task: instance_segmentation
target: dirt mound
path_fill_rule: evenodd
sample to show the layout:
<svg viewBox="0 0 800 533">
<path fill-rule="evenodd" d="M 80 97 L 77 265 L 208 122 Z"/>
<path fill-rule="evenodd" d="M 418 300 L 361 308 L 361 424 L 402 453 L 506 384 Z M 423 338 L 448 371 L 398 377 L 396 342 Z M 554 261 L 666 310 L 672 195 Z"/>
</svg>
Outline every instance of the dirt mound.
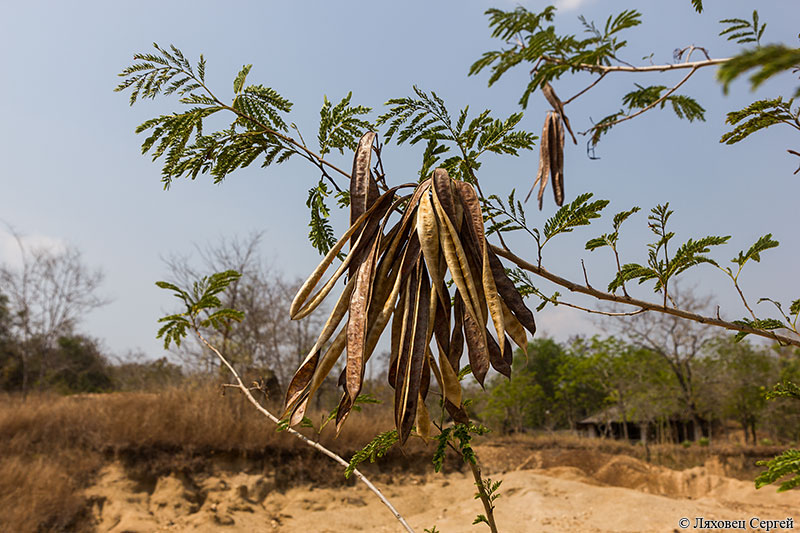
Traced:
<svg viewBox="0 0 800 533">
<path fill-rule="evenodd" d="M 497 505 L 497 519 L 504 532 L 555 531 L 618 532 L 680 530 L 678 522 L 682 517 L 737 520 L 758 516 L 771 519 L 791 517 L 796 509 L 796 497 L 765 489 L 757 492 L 751 483 L 716 474 L 718 463 L 680 471 L 652 465 L 628 456 L 574 449 L 570 450 L 537 450 L 520 462 L 520 450 L 508 450 L 520 470 L 490 473 L 491 478 L 503 480 Z M 238 472 L 218 465 L 203 472 L 163 475 L 153 482 L 133 481 L 121 463 L 105 466 L 96 484 L 88 490 L 97 531 L 121 532 L 184 531 L 308 531 L 321 532 L 359 531 L 382 532 L 399 531 L 398 525 L 382 504 L 361 483 L 353 486 L 311 485 L 295 486 L 284 490 L 269 471 Z M 471 476 L 451 468 L 447 474 L 383 476 L 379 486 L 418 532 L 436 525 L 441 532 L 468 531 L 473 518 L 483 510 L 473 497 L 474 487 Z"/>
</svg>

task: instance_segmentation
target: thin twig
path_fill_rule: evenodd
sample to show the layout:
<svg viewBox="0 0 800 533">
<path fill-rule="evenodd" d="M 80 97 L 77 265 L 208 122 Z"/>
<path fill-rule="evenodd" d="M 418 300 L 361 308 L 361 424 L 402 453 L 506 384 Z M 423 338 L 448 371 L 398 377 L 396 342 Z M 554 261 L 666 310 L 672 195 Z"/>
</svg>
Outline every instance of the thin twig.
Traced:
<svg viewBox="0 0 800 533">
<path fill-rule="evenodd" d="M 600 76 L 593 82 L 585 88 L 570 98 L 563 102 L 564 107 L 570 103 L 587 92 L 599 83 L 609 72 L 602 72 Z"/>
<path fill-rule="evenodd" d="M 757 320 L 755 313 L 749 305 L 741 289 L 740 288 L 736 279 L 733 280 L 735 287 L 741 298 L 743 303 L 746 308 L 750 313 L 754 320 Z"/>
<path fill-rule="evenodd" d="M 624 117 L 609 123 L 603 123 L 596 125 L 589 129 L 583 132 L 580 132 L 581 135 L 585 135 L 598 128 L 601 127 L 605 129 L 634 118 L 646 112 L 663 102 L 679 88 L 697 71 L 699 67 L 695 67 L 676 85 L 669 90 L 661 97 L 649 105 L 643 108 L 637 112 L 631 115 L 627 115 Z"/>
<path fill-rule="evenodd" d="M 585 282 L 587 288 L 592 288 L 589 282 L 584 260 L 582 259 L 581 258 L 581 263 L 584 276 Z"/>
<path fill-rule="evenodd" d="M 257 410 L 277 425 L 281 422 L 278 418 L 260 404 L 245 385 L 238 373 L 229 361 L 212 345 L 202 336 L 198 329 L 195 329 L 195 333 L 204 345 L 214 352 L 221 361 L 229 370 L 233 375 L 238 385 L 237 386 L 244 394 L 248 401 L 254 405 Z M 414 531 L 402 516 L 376 486 L 357 469 L 353 469 L 353 472 L 359 480 L 363 482 L 381 501 L 392 513 L 407 532 L 414 533 Z M 349 463 L 337 454 L 318 443 L 311 440 L 291 427 L 287 427 L 286 431 L 318 451 L 329 457 L 344 467 L 348 467 Z"/>
<path fill-rule="evenodd" d="M 734 331 L 755 335 L 776 341 L 784 345 L 800 346 L 800 338 L 792 338 L 769 331 L 742 324 L 739 324 L 701 315 L 680 309 L 632 298 L 604 292 L 596 289 L 588 288 L 556 275 L 517 256 L 509 250 L 490 244 L 492 250 L 498 255 L 511 261 L 521 268 L 544 278 L 573 292 L 577 292 L 591 296 L 597 299 L 630 305 L 644 309 L 659 312 L 705 324 L 711 325 Z"/>
<path fill-rule="evenodd" d="M 582 307 L 582 306 L 559 300 L 553 300 L 549 298 L 545 298 L 554 305 L 562 305 L 579 310 L 583 311 L 590 314 L 596 314 L 614 317 L 633 316 L 647 312 L 649 310 L 641 308 L 635 311 L 627 312 L 611 312 Z"/>
</svg>

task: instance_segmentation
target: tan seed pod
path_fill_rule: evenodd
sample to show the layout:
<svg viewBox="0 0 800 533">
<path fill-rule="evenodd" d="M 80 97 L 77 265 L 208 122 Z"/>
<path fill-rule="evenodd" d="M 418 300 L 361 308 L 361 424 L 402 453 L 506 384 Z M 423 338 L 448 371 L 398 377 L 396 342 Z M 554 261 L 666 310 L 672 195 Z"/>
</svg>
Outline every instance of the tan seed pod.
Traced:
<svg viewBox="0 0 800 533">
<path fill-rule="evenodd" d="M 551 170 L 552 185 L 555 203 L 559 206 L 563 205 L 564 197 L 564 171 L 563 173 L 564 157 L 563 151 L 564 145 L 564 131 L 561 122 L 557 113 L 550 113 L 551 126 L 549 131 L 550 137 L 549 142 Z"/>
<path fill-rule="evenodd" d="M 551 85 L 546 81 L 542 86 L 542 92 L 552 107 L 559 115 L 561 119 L 563 119 L 564 123 L 572 138 L 574 144 L 577 144 L 577 140 L 572 130 L 567 116 L 564 110 L 563 104 L 556 94 Z"/>
<path fill-rule="evenodd" d="M 537 195 L 537 199 L 539 203 L 539 209 L 542 210 L 542 201 L 543 195 L 550 173 L 550 152 L 549 143 L 550 135 L 549 131 L 551 126 L 550 115 L 548 114 L 544 121 L 542 133 L 540 140 L 540 147 L 539 164 L 536 178 L 530 190 L 526 196 L 525 201 L 527 202 L 530 196 L 535 188 L 537 183 L 539 184 L 539 191 Z"/>
</svg>

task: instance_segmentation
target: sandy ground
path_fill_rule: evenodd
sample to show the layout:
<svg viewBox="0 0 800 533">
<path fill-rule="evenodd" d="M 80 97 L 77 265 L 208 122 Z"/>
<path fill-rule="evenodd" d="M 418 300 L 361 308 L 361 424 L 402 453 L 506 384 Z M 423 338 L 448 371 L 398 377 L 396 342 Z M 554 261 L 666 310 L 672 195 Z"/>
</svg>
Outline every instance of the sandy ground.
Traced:
<svg viewBox="0 0 800 533">
<path fill-rule="evenodd" d="M 653 466 L 628 456 L 609 456 L 583 450 L 564 453 L 561 462 L 533 452 L 516 470 L 495 473 L 489 477 L 503 480 L 495 514 L 501 532 L 681 532 L 680 518 L 690 518 L 690 532 L 697 516 L 710 520 L 735 520 L 800 518 L 800 491 L 778 494 L 770 488 L 755 490 L 752 482 L 736 480 L 720 474 L 720 466 L 712 461 L 702 467 L 679 471 Z M 93 498 L 98 531 L 120 533 L 164 531 L 231 532 L 267 531 L 336 533 L 347 531 L 393 532 L 402 530 L 381 502 L 360 483 L 353 487 L 330 488 L 298 487 L 282 492 L 275 490 L 270 476 L 219 471 L 190 477 L 170 475 L 145 488 L 129 479 L 119 464 L 108 465 L 87 493 Z M 489 531 L 485 526 L 471 526 L 473 518 L 483 511 L 480 503 L 472 498 L 474 491 L 471 475 L 456 472 L 377 483 L 418 533 L 435 525 L 440 533 Z M 747 531 L 764 531 L 748 526 Z"/>
</svg>

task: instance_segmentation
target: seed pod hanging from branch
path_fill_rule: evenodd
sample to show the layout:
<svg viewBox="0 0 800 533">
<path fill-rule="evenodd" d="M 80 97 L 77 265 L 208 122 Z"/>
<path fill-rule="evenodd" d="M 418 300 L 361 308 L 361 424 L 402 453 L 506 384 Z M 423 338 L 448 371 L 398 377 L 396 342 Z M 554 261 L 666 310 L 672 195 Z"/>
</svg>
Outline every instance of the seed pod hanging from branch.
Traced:
<svg viewBox="0 0 800 533">
<path fill-rule="evenodd" d="M 563 205 L 564 197 L 564 147 L 565 137 L 561 117 L 557 111 L 549 111 L 545 119 L 541 136 L 539 164 L 536 178 L 530 190 L 525 199 L 527 201 L 538 183 L 540 188 L 537 197 L 540 211 L 543 205 L 543 196 L 548 180 L 552 179 L 554 199 L 558 206 Z"/>
<path fill-rule="evenodd" d="M 345 271 L 349 278 L 318 338 L 290 382 L 284 410 L 293 425 L 301 421 L 311 399 L 343 353 L 347 353 L 345 367 L 339 381 L 343 391 L 336 418 L 337 431 L 342 426 L 360 393 L 367 363 L 391 318 L 391 353 L 387 379 L 395 391 L 395 420 L 401 444 L 406 441 L 416 423 L 419 434 L 425 434 L 430 420 L 425 404 L 433 374 L 448 410 L 455 418 L 462 412 L 461 386 L 458 378 L 465 339 L 472 373 L 482 386 L 489 366 L 510 377 L 512 341 L 524 350 L 528 347 L 526 329 L 532 336 L 536 330 L 533 316 L 486 242 L 479 200 L 471 184 L 452 180 L 444 169 L 436 169 L 431 177 L 421 183 L 395 187 L 379 195 L 369 168 L 369 154 L 376 134 L 370 132 L 362 138 L 355 155 L 351 189 L 351 225 L 303 285 L 291 305 L 291 318 L 300 320 L 319 306 Z M 321 280 L 347 242 L 351 243 L 346 257 L 326 282 Z M 411 195 L 397 197 L 399 189 L 415 187 Z M 454 295 L 449 292 L 446 281 L 448 274 L 455 287 Z M 391 225 L 390 221 L 402 205 L 402 215 Z M 491 318 L 495 336 L 486 327 Z"/>
</svg>

